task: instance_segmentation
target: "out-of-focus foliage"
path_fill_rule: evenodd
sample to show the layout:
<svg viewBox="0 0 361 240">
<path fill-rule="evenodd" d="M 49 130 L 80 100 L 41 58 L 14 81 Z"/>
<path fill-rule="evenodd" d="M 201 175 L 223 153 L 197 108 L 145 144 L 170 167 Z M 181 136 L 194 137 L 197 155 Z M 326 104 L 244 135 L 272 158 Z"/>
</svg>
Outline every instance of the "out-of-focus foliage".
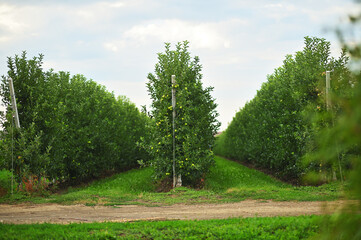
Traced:
<svg viewBox="0 0 361 240">
<path fill-rule="evenodd" d="M 296 180 L 300 178 L 306 167 L 302 165 L 302 157 L 313 148 L 312 144 L 314 133 L 322 122 L 312 125 L 306 117 L 310 112 L 325 112 L 325 104 L 320 99 L 324 98 L 325 88 L 320 82 L 324 83 L 326 70 L 334 69 L 333 76 L 345 75 L 347 58 L 343 52 L 339 59 L 330 58 L 330 43 L 323 39 L 306 37 L 304 49 L 293 55 L 287 55 L 282 66 L 276 69 L 274 73 L 268 76 L 268 81 L 264 83 L 253 100 L 247 103 L 236 115 L 226 130 L 219 138 L 216 149 L 218 153 L 231 158 L 252 163 L 259 167 L 271 170 L 275 176 L 289 180 Z M 319 168 L 310 164 L 307 168 Z"/>
<path fill-rule="evenodd" d="M 148 90 L 152 100 L 152 109 L 151 113 L 155 124 L 151 143 L 145 147 L 152 155 L 152 164 L 155 168 L 155 176 L 158 180 L 172 175 L 173 150 L 172 105 L 172 87 L 176 90 L 175 144 L 176 148 L 176 173 L 182 175 L 182 181 L 186 184 L 196 184 L 208 171 L 210 167 L 214 162 L 213 152 L 211 151 L 214 141 L 214 135 L 219 127 L 219 122 L 215 119 L 218 115 L 215 109 L 217 105 L 211 95 L 212 87 L 203 88 L 202 83 L 201 67 L 198 56 L 192 59 L 188 50 L 188 41 L 176 44 L 176 50 L 170 50 L 170 44 L 165 44 L 165 53 L 158 53 L 158 62 L 155 67 L 155 73 L 148 75 L 149 82 L 147 84 Z M 176 75 L 176 84 L 172 86 L 171 81 L 171 75 Z"/>
<path fill-rule="evenodd" d="M 352 170 L 347 178 L 350 184 L 347 190 L 352 199 L 356 199 L 353 203 L 349 203 L 341 212 L 337 212 L 325 222 L 322 234 L 314 239 L 344 239 L 351 240 L 361 239 L 361 103 L 361 39 L 348 38 L 345 31 L 340 29 L 341 42 L 346 50 L 350 57 L 350 65 L 353 69 L 352 78 L 348 79 L 352 82 L 352 85 L 345 86 L 345 90 L 350 94 L 346 95 L 336 93 L 334 96 L 335 101 L 342 110 L 335 120 L 334 126 L 323 128 L 318 138 L 319 150 L 312 156 L 316 159 L 321 159 L 325 162 L 331 164 L 338 164 L 340 153 L 346 156 L 351 160 L 352 166 Z M 361 11 L 359 14 L 349 16 L 350 23 L 349 26 L 352 31 L 359 33 L 361 21 Z"/>
<path fill-rule="evenodd" d="M 347 190 L 351 199 L 356 199 L 354 203 L 346 205 L 342 212 L 335 213 L 327 222 L 325 225 L 323 234 L 316 239 L 361 239 L 361 153 L 360 149 L 361 143 L 361 92 L 361 75 L 359 71 L 356 75 L 359 83 L 352 89 L 354 94 L 351 99 L 344 98 L 340 98 L 339 101 L 344 110 L 341 116 L 337 120 L 334 127 L 322 129 L 319 140 L 320 147 L 318 152 L 313 157 L 321 159 L 325 162 L 331 164 L 338 164 L 338 154 L 341 152 L 346 153 L 352 163 L 352 169 L 347 178 L 350 184 L 349 188 Z M 339 147 L 336 150 L 335 146 Z"/>
<path fill-rule="evenodd" d="M 0 171 L 0 197 L 1 197 L 11 191 L 11 183 L 12 173 L 10 171 L 3 169 L 1 170 Z"/>
<path fill-rule="evenodd" d="M 21 127 L 19 130 L 14 128 L 11 123 L 11 107 L 7 76 L 3 76 L 0 91 L 4 103 L 7 107 L 7 115 L 2 123 L 4 128 L 0 136 L 0 168 L 11 169 L 11 155 L 13 154 L 15 171 L 18 181 L 29 176 L 45 176 L 51 179 L 78 181 L 100 175 L 108 171 L 118 171 L 134 167 L 140 159 L 147 160 L 148 155 L 135 144 L 148 133 L 144 128 L 149 120 L 145 114 L 139 112 L 135 105 L 124 97 L 116 97 L 102 86 L 80 75 L 71 76 L 66 72 L 55 73 L 51 70 L 44 73 L 42 66 L 43 55 L 28 60 L 25 51 L 21 56 L 9 57 L 8 62 L 9 71 L 7 75 L 13 79 Z M 14 147 L 12 154 L 12 143 Z"/>
</svg>

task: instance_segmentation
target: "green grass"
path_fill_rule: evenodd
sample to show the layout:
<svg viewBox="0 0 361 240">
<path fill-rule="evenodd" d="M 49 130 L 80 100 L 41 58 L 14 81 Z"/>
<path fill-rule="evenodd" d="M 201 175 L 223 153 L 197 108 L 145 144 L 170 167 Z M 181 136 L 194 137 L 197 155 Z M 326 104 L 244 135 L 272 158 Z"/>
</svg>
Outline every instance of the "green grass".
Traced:
<svg viewBox="0 0 361 240">
<path fill-rule="evenodd" d="M 301 201 L 330 200 L 334 200 L 340 197 L 342 192 L 338 183 L 324 185 L 320 187 L 296 187 L 279 181 L 261 172 L 246 167 L 237 163 L 220 157 L 215 157 L 216 163 L 211 169 L 210 173 L 205 181 L 205 186 L 203 190 L 197 190 L 181 187 L 166 193 L 157 193 L 152 182 L 152 168 L 133 169 L 127 172 L 121 173 L 108 178 L 96 181 L 85 187 L 73 188 L 69 188 L 66 193 L 60 194 L 54 194 L 47 197 L 26 197 L 20 194 L 16 194 L 12 197 L 5 197 L 0 200 L 2 202 L 11 202 L 30 201 L 34 203 L 47 203 L 51 202 L 55 203 L 68 204 L 81 203 L 89 205 L 93 205 L 97 204 L 106 205 L 136 204 L 151 205 L 168 205 L 178 203 L 185 203 L 189 204 L 207 202 L 215 203 L 220 202 L 229 202 L 240 201 L 246 199 L 271 199 L 282 201 L 296 200 Z"/>
<path fill-rule="evenodd" d="M 91 223 L 62 225 L 54 224 L 40 224 L 22 225 L 0 224 L 0 239 L 248 239 L 306 239 L 316 234 L 319 230 L 323 217 L 319 216 L 301 216 L 299 217 L 284 217 L 262 218 L 238 218 L 221 220 L 181 221 L 156 221 L 158 222 L 145 221 L 122 223 Z"/>
<path fill-rule="evenodd" d="M 220 194 L 225 197 L 234 198 L 270 199 L 282 201 L 296 200 L 301 201 L 317 201 L 334 200 L 342 196 L 340 191 L 341 185 L 337 183 L 326 184 L 322 186 L 318 187 L 307 186 L 295 187 L 291 185 L 275 179 L 257 170 L 248 168 L 238 163 L 224 159 L 220 157 L 216 157 L 216 165 L 211 170 L 206 183 L 206 188 Z"/>
</svg>

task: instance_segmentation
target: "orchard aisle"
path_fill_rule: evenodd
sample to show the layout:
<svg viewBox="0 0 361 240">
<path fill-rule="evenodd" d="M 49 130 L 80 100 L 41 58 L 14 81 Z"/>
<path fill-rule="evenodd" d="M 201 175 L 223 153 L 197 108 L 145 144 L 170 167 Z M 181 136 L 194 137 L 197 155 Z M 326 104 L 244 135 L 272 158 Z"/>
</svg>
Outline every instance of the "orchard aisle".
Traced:
<svg viewBox="0 0 361 240">
<path fill-rule="evenodd" d="M 238 217 L 263 217 L 286 216 L 315 215 L 327 214 L 341 207 L 346 201 L 320 202 L 321 201 L 308 202 L 303 202 L 287 201 L 280 202 L 261 200 L 247 200 L 243 202 L 219 204 L 212 204 L 190 205 L 178 204 L 169 206 L 153 207 L 134 205 L 102 206 L 68 205 L 49 204 L 29 205 L 24 204 L 18 205 L 0 205 L 0 223 L 26 224 L 47 222 L 52 223 L 93 222 L 102 222 L 106 221 L 121 222 L 140 220 L 183 220 L 222 219 Z"/>
</svg>

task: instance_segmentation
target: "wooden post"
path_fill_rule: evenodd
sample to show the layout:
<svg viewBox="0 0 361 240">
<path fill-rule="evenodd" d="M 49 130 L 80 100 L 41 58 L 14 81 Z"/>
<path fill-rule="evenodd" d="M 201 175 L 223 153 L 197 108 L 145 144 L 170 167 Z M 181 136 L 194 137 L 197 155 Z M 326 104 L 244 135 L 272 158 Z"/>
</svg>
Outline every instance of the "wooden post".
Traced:
<svg viewBox="0 0 361 240">
<path fill-rule="evenodd" d="M 15 119 L 15 124 L 16 128 L 20 128 L 20 124 L 17 107 L 15 93 L 12 78 L 9 77 L 8 79 L 9 83 L 10 94 L 12 105 L 13 112 L 12 117 L 12 124 L 13 125 L 14 117 Z M 13 157 L 14 141 L 14 130 L 12 125 L 11 132 L 12 132 L 12 168 L 11 187 L 11 193 L 13 196 L 14 176 L 14 161 Z"/>
<path fill-rule="evenodd" d="M 330 74 L 333 70 L 331 71 L 326 71 L 326 103 L 327 111 L 332 111 L 332 107 L 331 96 L 330 97 L 331 91 L 330 83 L 331 77 L 330 79 Z M 340 176 L 341 182 L 343 182 L 343 177 L 341 163 L 341 157 L 338 149 L 339 149 L 337 142 L 336 144 L 336 148 L 338 157 L 338 161 Z M 334 169 L 332 169 L 333 173 L 333 180 L 337 180 L 336 173 Z M 334 126 L 334 118 L 332 115 L 332 126 Z"/>
<path fill-rule="evenodd" d="M 172 92 L 172 103 L 173 117 L 172 121 L 173 131 L 173 188 L 175 188 L 177 183 L 177 180 L 175 166 L 175 120 L 176 114 L 175 110 L 176 106 L 176 99 L 175 92 L 176 94 L 175 86 L 176 84 L 175 75 L 173 75 L 171 76 Z"/>
<path fill-rule="evenodd" d="M 11 98 L 13 113 L 13 118 L 15 118 L 15 122 L 16 128 L 20 128 L 20 123 L 18 113 L 16 101 L 14 88 L 12 78 L 9 77 L 8 82 L 9 80 L 9 85 Z"/>
<path fill-rule="evenodd" d="M 331 104 L 330 89 L 330 72 L 332 71 L 326 71 L 326 107 L 328 112 L 331 108 Z"/>
<path fill-rule="evenodd" d="M 326 108 L 328 112 L 331 110 L 331 106 L 330 91 L 330 71 L 326 71 Z M 332 166 L 332 177 L 333 181 L 336 181 L 337 179 L 335 170 Z"/>
<path fill-rule="evenodd" d="M 176 160 L 175 151 L 176 153 L 175 134 L 176 130 L 175 127 L 176 109 L 176 82 L 175 75 L 172 75 L 171 79 L 172 87 L 172 101 L 173 119 L 172 123 L 173 127 L 173 188 L 182 186 L 181 174 L 176 175 L 175 163 L 176 165 Z"/>
</svg>

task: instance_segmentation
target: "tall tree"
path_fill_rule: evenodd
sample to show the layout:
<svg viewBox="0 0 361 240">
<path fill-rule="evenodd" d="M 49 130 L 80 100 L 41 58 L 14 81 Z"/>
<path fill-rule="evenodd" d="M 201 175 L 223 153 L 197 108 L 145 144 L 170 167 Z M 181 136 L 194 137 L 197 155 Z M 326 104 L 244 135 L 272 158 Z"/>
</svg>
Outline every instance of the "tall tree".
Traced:
<svg viewBox="0 0 361 240">
<path fill-rule="evenodd" d="M 219 114 L 215 111 L 217 105 L 211 95 L 212 87 L 203 88 L 202 81 L 201 67 L 198 57 L 191 58 L 188 48 L 188 42 L 178 43 L 175 50 L 170 50 L 170 43 L 165 43 L 165 52 L 158 54 L 158 62 L 155 66 L 155 74 L 149 73 L 147 87 L 152 100 L 152 109 L 151 113 L 155 122 L 155 128 L 152 141 L 147 149 L 153 154 L 152 164 L 155 168 L 155 176 L 158 180 L 173 175 L 173 126 L 172 87 L 176 92 L 176 107 L 175 105 L 176 116 L 174 120 L 175 126 L 175 171 L 178 177 L 181 174 L 183 183 L 190 185 L 195 184 L 207 173 L 214 160 L 213 153 L 211 149 L 214 142 L 214 136 L 220 125 L 216 118 Z M 175 75 L 176 83 L 172 85 L 171 80 L 172 75 Z"/>
</svg>

